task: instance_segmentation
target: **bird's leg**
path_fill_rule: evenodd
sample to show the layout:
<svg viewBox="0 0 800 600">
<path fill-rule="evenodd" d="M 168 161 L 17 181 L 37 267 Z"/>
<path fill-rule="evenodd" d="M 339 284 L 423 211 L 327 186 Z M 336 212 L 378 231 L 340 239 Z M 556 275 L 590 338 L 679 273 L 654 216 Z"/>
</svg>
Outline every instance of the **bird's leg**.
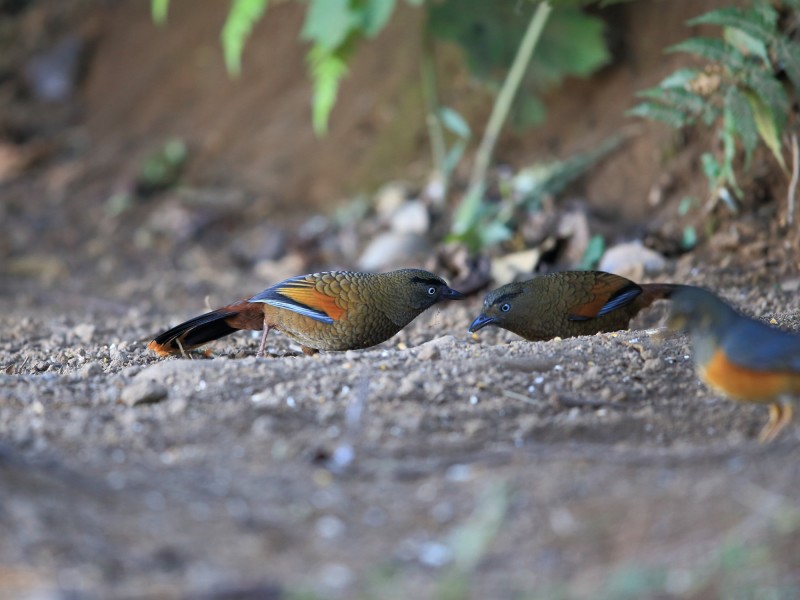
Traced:
<svg viewBox="0 0 800 600">
<path fill-rule="evenodd" d="M 266 315 L 265 314 L 263 322 L 262 336 L 259 348 L 256 355 L 256 358 L 260 358 L 263 357 L 266 345 L 266 341 L 270 328 Z"/>
<path fill-rule="evenodd" d="M 762 430 L 759 436 L 759 442 L 764 443 L 770 442 L 775 439 L 781 430 L 792 420 L 793 414 L 793 408 L 790 402 L 780 400 L 769 404 L 769 421 Z"/>
</svg>

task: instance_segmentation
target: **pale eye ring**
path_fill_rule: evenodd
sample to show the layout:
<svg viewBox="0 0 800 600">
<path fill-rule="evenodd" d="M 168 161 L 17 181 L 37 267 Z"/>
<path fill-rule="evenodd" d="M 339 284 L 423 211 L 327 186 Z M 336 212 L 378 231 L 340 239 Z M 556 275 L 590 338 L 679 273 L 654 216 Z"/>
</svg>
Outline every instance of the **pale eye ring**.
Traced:
<svg viewBox="0 0 800 600">
<path fill-rule="evenodd" d="M 509 312 L 511 307 L 509 303 L 504 303 L 500 306 L 500 310 L 503 312 Z"/>
<path fill-rule="evenodd" d="M 436 288 L 432 286 L 433 287 L 429 287 L 427 291 L 428 295 L 432 296 L 435 295 L 436 291 Z"/>
</svg>

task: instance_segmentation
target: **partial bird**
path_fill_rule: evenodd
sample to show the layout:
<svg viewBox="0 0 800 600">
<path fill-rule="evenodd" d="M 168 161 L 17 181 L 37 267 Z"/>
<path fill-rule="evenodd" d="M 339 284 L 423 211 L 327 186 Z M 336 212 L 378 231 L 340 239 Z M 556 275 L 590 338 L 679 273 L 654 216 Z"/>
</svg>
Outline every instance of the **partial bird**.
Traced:
<svg viewBox="0 0 800 600">
<path fill-rule="evenodd" d="M 673 294 L 671 311 L 667 322 L 670 329 L 687 331 L 691 337 L 697 373 L 703 382 L 726 397 L 742 402 L 763 403 L 769 405 L 769 420 L 760 433 L 758 441 L 769 442 L 775 439 L 783 428 L 793 419 L 793 402 L 800 392 L 800 336 L 782 331 L 741 314 L 714 294 L 701 288 L 687 288 Z"/>
</svg>

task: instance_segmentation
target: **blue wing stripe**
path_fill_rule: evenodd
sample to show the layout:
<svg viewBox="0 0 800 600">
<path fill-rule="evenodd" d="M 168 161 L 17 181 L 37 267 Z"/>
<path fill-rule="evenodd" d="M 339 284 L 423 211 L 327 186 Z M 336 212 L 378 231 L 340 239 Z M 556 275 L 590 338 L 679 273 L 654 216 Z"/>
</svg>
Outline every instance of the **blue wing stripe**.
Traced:
<svg viewBox="0 0 800 600">
<path fill-rule="evenodd" d="M 643 291 L 637 286 L 621 293 L 607 302 L 600 310 L 597 314 L 598 317 L 609 313 L 616 309 L 629 303 Z"/>
<path fill-rule="evenodd" d="M 315 310 L 289 300 L 281 300 L 273 298 L 258 299 L 257 296 L 249 300 L 252 302 L 261 302 L 279 308 L 286 309 L 311 318 L 323 323 L 330 324 L 334 322 L 332 318 L 323 312 Z"/>
</svg>

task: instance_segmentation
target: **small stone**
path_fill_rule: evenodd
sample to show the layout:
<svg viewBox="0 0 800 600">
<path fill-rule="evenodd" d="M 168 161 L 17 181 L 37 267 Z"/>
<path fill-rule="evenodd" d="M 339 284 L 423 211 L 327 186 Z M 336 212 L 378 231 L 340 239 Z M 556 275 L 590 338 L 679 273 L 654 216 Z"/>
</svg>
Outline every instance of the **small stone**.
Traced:
<svg viewBox="0 0 800 600">
<path fill-rule="evenodd" d="M 429 230 L 430 224 L 430 218 L 426 206 L 419 200 L 408 201 L 399 206 L 392 216 L 390 225 L 392 230 L 398 233 L 409 234 L 424 234 Z"/>
<path fill-rule="evenodd" d="M 96 329 L 95 325 L 87 323 L 82 323 L 73 327 L 72 334 L 81 341 L 88 344 L 92 341 Z"/>
<path fill-rule="evenodd" d="M 429 252 L 430 248 L 430 242 L 419 234 L 391 231 L 377 235 L 366 247 L 358 261 L 359 267 L 367 271 L 373 271 L 391 267 L 410 266 L 418 263 L 420 257 Z"/>
<path fill-rule="evenodd" d="M 657 357 L 658 358 L 652 358 L 645 360 L 643 367 L 643 372 L 648 373 L 658 372 L 664 369 L 666 365 L 662 359 Z"/>
<path fill-rule="evenodd" d="M 417 356 L 419 360 L 435 360 L 440 358 L 441 354 L 437 346 L 430 344 L 425 344 L 421 346 Z"/>
<path fill-rule="evenodd" d="M 599 264 L 599 270 L 613 273 L 636 280 L 640 279 L 646 274 L 657 274 L 663 271 L 666 265 L 666 259 L 659 253 L 643 245 L 638 241 L 616 245 L 606 250 Z"/>
<path fill-rule="evenodd" d="M 162 401 L 168 396 L 168 391 L 166 387 L 157 381 L 151 380 L 140 380 L 132 383 L 123 389 L 120 398 L 123 403 L 129 406 L 135 406 L 140 404 L 155 403 Z"/>
</svg>

